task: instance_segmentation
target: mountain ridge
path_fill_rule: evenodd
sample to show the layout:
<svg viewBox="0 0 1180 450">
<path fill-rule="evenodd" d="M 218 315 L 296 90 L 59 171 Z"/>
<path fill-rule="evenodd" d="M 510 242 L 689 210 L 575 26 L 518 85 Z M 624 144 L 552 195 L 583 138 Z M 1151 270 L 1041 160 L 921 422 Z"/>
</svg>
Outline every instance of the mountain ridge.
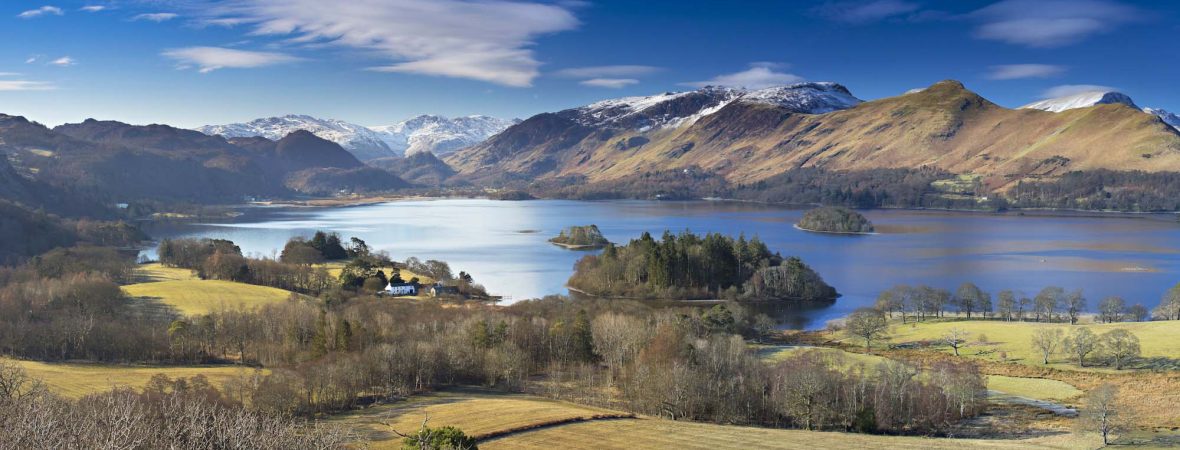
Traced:
<svg viewBox="0 0 1180 450">
<path fill-rule="evenodd" d="M 323 119 L 308 115 L 290 114 L 289 115 L 261 118 L 247 122 L 196 127 L 195 130 L 210 135 L 218 135 L 226 138 L 263 137 L 273 140 L 278 140 L 296 130 L 305 130 L 325 139 L 335 142 L 354 154 L 360 161 L 365 161 L 425 151 L 445 155 L 458 149 L 481 141 L 518 121 L 478 115 L 451 118 L 435 115 L 421 115 L 389 125 L 367 127 L 335 119 Z"/>
<path fill-rule="evenodd" d="M 591 182 L 617 179 L 636 173 L 694 167 L 719 173 L 731 182 L 755 182 L 802 166 L 838 170 L 935 167 L 955 173 L 982 175 L 992 187 L 1004 187 L 1029 177 L 1054 177 L 1067 171 L 1102 168 L 1155 171 L 1180 169 L 1180 134 L 1157 118 L 1125 104 L 1106 104 L 1054 113 L 1036 110 L 1004 108 L 966 89 L 960 81 L 948 80 L 909 94 L 853 104 L 814 115 L 771 103 L 728 102 L 687 124 L 671 127 L 590 126 L 577 120 L 579 108 L 533 116 L 482 143 L 445 158 L 465 178 L 485 183 L 500 179 L 531 179 L 581 175 Z M 675 110 L 678 117 L 688 117 L 720 103 L 695 102 L 696 111 Z M 700 90 L 678 95 L 677 99 L 711 95 Z"/>
</svg>

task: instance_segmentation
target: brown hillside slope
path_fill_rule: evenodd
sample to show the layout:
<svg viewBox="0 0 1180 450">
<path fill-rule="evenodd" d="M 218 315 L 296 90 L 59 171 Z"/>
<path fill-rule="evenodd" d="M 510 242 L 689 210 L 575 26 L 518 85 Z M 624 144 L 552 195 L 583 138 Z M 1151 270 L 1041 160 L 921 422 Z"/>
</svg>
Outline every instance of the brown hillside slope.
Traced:
<svg viewBox="0 0 1180 450">
<path fill-rule="evenodd" d="M 733 182 L 763 179 L 797 167 L 817 167 L 840 170 L 934 166 L 956 173 L 985 175 L 992 186 L 1003 186 L 1021 178 L 1059 175 L 1067 171 L 1103 168 L 1119 170 L 1180 171 L 1180 134 L 1154 116 L 1123 105 L 1104 105 L 1055 113 L 1033 110 L 1014 110 L 995 105 L 953 81 L 942 81 L 921 92 L 867 102 L 846 110 L 817 115 L 792 113 L 774 106 L 736 102 L 685 127 L 644 132 L 578 129 L 578 124 L 563 124 L 551 114 L 542 121 L 544 127 L 528 128 L 535 120 L 529 119 L 482 144 L 461 151 L 447 160 L 465 176 L 476 179 L 491 173 L 506 172 L 525 177 L 585 175 L 592 181 L 610 180 L 639 172 L 695 166 L 718 172 Z M 528 136 L 527 141 L 541 145 L 521 145 L 521 136 Z"/>
</svg>

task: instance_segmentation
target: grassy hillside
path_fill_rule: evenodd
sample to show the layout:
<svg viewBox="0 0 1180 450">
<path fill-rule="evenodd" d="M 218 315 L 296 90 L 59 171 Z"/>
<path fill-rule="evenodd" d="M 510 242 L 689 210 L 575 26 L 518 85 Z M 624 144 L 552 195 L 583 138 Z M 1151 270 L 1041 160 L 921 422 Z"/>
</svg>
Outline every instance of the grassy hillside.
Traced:
<svg viewBox="0 0 1180 450">
<path fill-rule="evenodd" d="M 889 343 L 895 344 L 916 343 L 924 341 L 937 341 L 951 329 L 958 328 L 968 332 L 969 345 L 960 349 L 960 353 L 965 356 L 999 362 L 1012 362 L 1040 367 L 1042 362 L 1031 344 L 1033 333 L 1040 328 L 1057 328 L 1067 335 L 1073 327 L 1086 327 L 1098 335 L 1114 329 L 1126 329 L 1139 338 L 1143 358 L 1180 359 L 1180 347 L 1175 344 L 1180 341 L 1180 321 L 1163 321 L 1103 324 L 1087 323 L 1076 325 L 1027 322 L 942 320 L 910 324 L 892 323 L 889 332 Z M 1059 354 L 1050 359 L 1051 367 L 1069 370 L 1081 370 L 1067 355 Z M 1087 366 L 1084 370 L 1095 371 L 1114 371 L 1108 368 Z M 949 353 L 953 350 L 945 346 L 937 346 L 939 350 Z M 986 338 L 986 343 L 981 340 L 981 336 Z"/>
<path fill-rule="evenodd" d="M 233 366 L 153 366 L 69 363 L 51 363 L 27 361 L 13 361 L 31 376 L 42 380 L 51 391 L 65 397 L 76 398 L 95 393 L 107 391 L 115 387 L 142 388 L 155 375 L 161 373 L 173 378 L 183 377 L 188 378 L 203 374 L 213 386 L 220 387 L 227 380 L 248 372 L 253 369 Z"/>
<path fill-rule="evenodd" d="M 672 421 L 650 418 L 619 418 L 579 421 L 511 433 L 479 442 L 480 448 L 493 449 L 740 449 L 766 449 L 789 448 L 805 443 L 809 448 L 828 449 L 867 448 L 958 449 L 967 446 L 977 448 L 1086 448 L 1085 444 L 1069 434 L 1029 440 L 961 440 L 886 436 L 758 428 Z M 403 433 L 417 429 L 428 414 L 430 427 L 456 426 L 470 435 L 482 435 L 544 423 L 616 413 L 612 411 L 524 395 L 475 390 L 438 393 L 394 405 L 380 406 L 335 417 L 332 422 L 354 427 L 369 439 L 372 449 L 400 449 L 401 442 L 386 424 Z"/>
<path fill-rule="evenodd" d="M 253 307 L 288 301 L 293 294 L 288 291 L 270 287 L 218 280 L 199 280 L 190 270 L 164 267 L 158 264 L 148 264 L 137 269 L 136 276 L 140 283 L 123 286 L 123 290 L 127 295 L 170 308 L 183 315 L 195 315 L 206 314 L 222 308 L 235 308 L 240 306 Z"/>
<path fill-rule="evenodd" d="M 1123 105 L 1103 105 L 1057 113 L 1032 110 L 1012 110 L 997 105 L 968 90 L 958 82 L 944 81 L 916 93 L 866 102 L 849 109 L 823 114 L 796 114 L 771 105 L 734 102 L 688 126 L 673 128 L 601 130 L 591 133 L 572 122 L 528 120 L 506 130 L 501 136 L 527 136 L 535 146 L 496 138 L 451 155 L 447 160 L 465 175 L 505 172 L 528 179 L 580 175 L 592 182 L 616 180 L 638 173 L 694 167 L 717 172 L 733 183 L 763 180 L 794 168 L 815 167 L 833 170 L 934 167 L 958 174 L 976 174 L 992 187 L 1009 187 L 1019 179 L 1058 176 L 1068 171 L 1104 168 L 1120 170 L 1180 171 L 1180 134 L 1154 116 Z M 620 144 L 640 141 L 638 146 Z"/>
</svg>

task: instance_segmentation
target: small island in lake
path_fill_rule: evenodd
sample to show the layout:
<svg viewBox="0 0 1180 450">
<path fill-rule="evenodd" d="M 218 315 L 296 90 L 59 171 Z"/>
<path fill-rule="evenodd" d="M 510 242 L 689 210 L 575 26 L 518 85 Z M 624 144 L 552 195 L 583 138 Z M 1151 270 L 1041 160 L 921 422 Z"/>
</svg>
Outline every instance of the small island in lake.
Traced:
<svg viewBox="0 0 1180 450">
<path fill-rule="evenodd" d="M 587 226 L 572 226 L 562 230 L 558 236 L 550 239 L 549 242 L 567 249 L 576 250 L 585 250 L 602 248 L 610 244 L 595 224 Z"/>
<path fill-rule="evenodd" d="M 681 300 L 734 300 L 781 306 L 831 305 L 840 294 L 810 267 L 797 257 L 785 257 L 773 252 L 757 237 L 747 240 L 743 235 L 736 239 L 716 233 L 697 235 L 686 231 L 677 235 L 667 232 L 658 239 L 645 232 L 641 237 L 621 246 L 609 245 L 601 254 L 585 256 L 575 264 L 575 272 L 568 281 L 570 289 L 595 297 Z"/>
<path fill-rule="evenodd" d="M 805 213 L 797 224 L 797 227 L 805 231 L 848 234 L 862 234 L 873 233 L 875 229 L 871 222 L 862 215 L 852 210 L 842 207 L 825 207 L 810 210 Z"/>
</svg>

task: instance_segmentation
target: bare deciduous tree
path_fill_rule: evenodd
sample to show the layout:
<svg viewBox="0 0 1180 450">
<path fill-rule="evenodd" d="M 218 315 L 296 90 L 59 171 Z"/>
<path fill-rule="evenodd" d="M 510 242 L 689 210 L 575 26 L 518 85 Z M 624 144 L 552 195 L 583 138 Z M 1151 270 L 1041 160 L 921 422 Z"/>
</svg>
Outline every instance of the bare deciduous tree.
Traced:
<svg viewBox="0 0 1180 450">
<path fill-rule="evenodd" d="M 1032 338 L 1032 348 L 1041 355 L 1043 364 L 1048 364 L 1050 358 L 1056 351 L 1061 343 L 1063 333 L 1060 329 L 1054 328 L 1042 327 L 1035 331 Z"/>
<path fill-rule="evenodd" d="M 876 309 L 870 308 L 860 308 L 853 312 L 847 319 L 847 329 L 849 333 L 864 340 L 866 351 L 871 350 L 871 345 L 872 341 L 886 334 L 888 326 L 887 320 L 882 312 Z"/>
</svg>

